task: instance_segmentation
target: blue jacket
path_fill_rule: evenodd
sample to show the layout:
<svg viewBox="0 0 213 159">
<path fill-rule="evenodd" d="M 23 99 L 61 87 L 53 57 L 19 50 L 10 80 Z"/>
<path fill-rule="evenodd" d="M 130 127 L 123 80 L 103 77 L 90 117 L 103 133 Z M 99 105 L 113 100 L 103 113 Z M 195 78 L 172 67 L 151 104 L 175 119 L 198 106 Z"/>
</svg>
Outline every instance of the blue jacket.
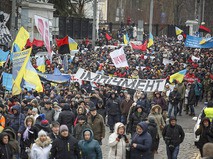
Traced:
<svg viewBox="0 0 213 159">
<path fill-rule="evenodd" d="M 21 107 L 18 105 L 16 105 L 12 107 L 12 111 L 15 110 L 17 111 L 17 114 L 11 114 L 9 117 L 9 124 L 10 122 L 9 126 L 16 132 L 14 133 L 21 133 L 23 132 L 25 128 L 24 123 L 25 118 L 24 114 L 21 113 Z"/>
<path fill-rule="evenodd" d="M 134 159 L 149 159 L 151 158 L 150 154 L 151 156 L 152 139 L 151 135 L 147 132 L 148 130 L 148 124 L 145 122 L 141 122 L 138 124 L 143 130 L 142 134 L 135 133 L 132 138 L 130 153 L 131 157 L 129 158 Z M 137 144 L 136 148 L 133 147 L 133 143 Z"/>
<path fill-rule="evenodd" d="M 90 139 L 88 140 L 80 140 L 78 143 L 81 153 L 81 155 L 82 159 L 102 159 L 102 152 L 99 144 L 98 141 L 93 139 L 93 133 L 91 129 L 85 129 L 82 134 L 84 139 L 84 135 L 86 131 L 89 131 L 90 133 Z"/>
</svg>

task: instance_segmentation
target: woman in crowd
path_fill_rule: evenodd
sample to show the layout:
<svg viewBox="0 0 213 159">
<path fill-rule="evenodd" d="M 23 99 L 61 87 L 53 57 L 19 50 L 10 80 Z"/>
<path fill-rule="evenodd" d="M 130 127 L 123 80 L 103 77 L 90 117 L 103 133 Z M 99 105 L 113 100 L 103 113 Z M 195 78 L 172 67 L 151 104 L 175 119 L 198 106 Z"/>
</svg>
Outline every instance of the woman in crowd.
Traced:
<svg viewBox="0 0 213 159">
<path fill-rule="evenodd" d="M 112 133 L 109 137 L 109 143 L 110 149 L 108 159 L 126 159 L 126 150 L 129 146 L 129 141 L 126 135 L 125 134 L 125 127 L 123 123 L 119 122 L 115 124 L 114 133 Z"/>
<path fill-rule="evenodd" d="M 12 159 L 13 157 L 13 150 L 10 144 L 9 145 L 10 138 L 8 134 L 4 132 L 0 134 L 0 158 L 3 159 Z"/>
<path fill-rule="evenodd" d="M 49 159 L 50 151 L 52 146 L 51 141 L 51 140 L 47 135 L 47 134 L 44 130 L 40 130 L 38 134 L 38 138 L 36 139 L 34 144 L 33 145 L 31 149 L 31 153 L 30 155 L 31 159 Z"/>
<path fill-rule="evenodd" d="M 93 131 L 90 129 L 85 129 L 82 134 L 83 134 L 83 140 L 80 140 L 78 143 L 79 148 L 81 152 L 81 158 L 84 159 L 102 159 L 102 153 L 101 148 L 98 141 L 93 139 Z"/>
</svg>

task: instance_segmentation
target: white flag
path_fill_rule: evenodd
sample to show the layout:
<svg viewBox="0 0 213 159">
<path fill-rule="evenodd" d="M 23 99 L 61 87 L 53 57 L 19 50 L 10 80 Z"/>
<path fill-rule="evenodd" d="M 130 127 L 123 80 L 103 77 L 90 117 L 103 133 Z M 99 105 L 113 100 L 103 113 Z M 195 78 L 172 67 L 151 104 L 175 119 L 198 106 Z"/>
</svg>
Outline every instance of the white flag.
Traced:
<svg viewBox="0 0 213 159">
<path fill-rule="evenodd" d="M 114 64 L 116 68 L 122 67 L 126 67 L 127 66 L 128 68 L 128 65 L 125 53 L 124 52 L 123 48 L 119 48 L 121 49 L 114 50 L 114 51 L 110 53 L 110 57 L 111 57 Z"/>
</svg>

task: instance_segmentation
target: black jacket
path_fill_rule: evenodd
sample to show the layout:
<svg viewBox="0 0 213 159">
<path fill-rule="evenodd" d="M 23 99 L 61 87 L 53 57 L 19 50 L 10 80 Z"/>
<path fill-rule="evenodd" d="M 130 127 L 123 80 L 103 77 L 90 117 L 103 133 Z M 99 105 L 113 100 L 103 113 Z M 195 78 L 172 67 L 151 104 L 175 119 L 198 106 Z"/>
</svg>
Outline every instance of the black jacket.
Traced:
<svg viewBox="0 0 213 159">
<path fill-rule="evenodd" d="M 179 91 L 172 91 L 169 95 L 169 102 L 173 105 L 178 105 L 178 104 L 180 101 L 181 97 L 180 93 L 177 92 Z"/>
<path fill-rule="evenodd" d="M 194 87 L 192 87 L 189 92 L 188 97 L 188 105 L 194 105 L 196 101 L 196 98 L 195 91 Z"/>
<path fill-rule="evenodd" d="M 0 139 L 0 158 L 3 159 L 12 159 L 13 154 L 12 147 L 8 144 L 4 144 L 3 142 L 3 138 L 4 136 L 8 136 L 9 137 L 7 133 L 3 132 L 2 134 L 1 132 Z"/>
<path fill-rule="evenodd" d="M 49 133 L 48 135 L 52 141 L 53 141 L 59 137 L 59 135 L 54 135 L 53 132 Z"/>
<path fill-rule="evenodd" d="M 68 137 L 64 137 L 60 136 L 60 137 L 53 141 L 51 151 L 50 159 L 79 159 L 80 157 L 79 149 L 78 144 L 78 140 L 73 137 L 74 136 L 69 135 Z"/>
<path fill-rule="evenodd" d="M 106 103 L 107 114 L 112 115 L 116 115 L 121 114 L 120 107 L 120 101 L 116 98 L 110 98 Z"/>
<path fill-rule="evenodd" d="M 157 127 L 157 124 L 155 123 L 148 123 L 148 133 L 151 135 L 152 139 L 152 146 L 151 151 L 155 151 L 156 150 L 157 151 L 158 150 L 159 142 L 160 139 L 159 138 Z"/>
<path fill-rule="evenodd" d="M 176 124 L 177 125 L 173 126 L 170 124 L 169 124 L 165 126 L 162 132 L 162 135 L 164 140 L 166 144 L 167 145 L 171 145 L 176 146 L 180 145 L 183 141 L 185 136 L 185 134 L 181 126 Z"/>
<path fill-rule="evenodd" d="M 201 122 L 199 127 L 196 131 L 195 134 L 196 136 L 200 135 L 199 141 L 197 142 L 196 146 L 200 149 L 202 149 L 205 143 L 212 142 L 213 140 L 213 133 L 211 129 L 211 124 L 209 118 L 204 117 L 202 120 L 202 122 Z M 203 121 L 206 120 L 209 122 L 209 126 L 207 127 L 204 126 Z"/>
<path fill-rule="evenodd" d="M 61 125 L 67 125 L 70 130 L 73 125 L 75 120 L 75 116 L 73 112 L 71 110 L 68 104 L 65 104 L 62 110 L 62 111 L 59 115 L 58 121 L 60 124 Z"/>
</svg>

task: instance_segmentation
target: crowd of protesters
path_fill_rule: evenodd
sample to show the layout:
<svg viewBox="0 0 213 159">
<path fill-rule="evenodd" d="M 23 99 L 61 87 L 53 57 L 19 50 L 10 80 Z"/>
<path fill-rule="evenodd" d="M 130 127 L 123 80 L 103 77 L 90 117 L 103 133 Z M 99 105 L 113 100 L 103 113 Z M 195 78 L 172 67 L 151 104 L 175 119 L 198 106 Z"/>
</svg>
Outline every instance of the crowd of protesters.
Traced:
<svg viewBox="0 0 213 159">
<path fill-rule="evenodd" d="M 149 93 L 138 90 L 128 89 L 110 85 L 96 84 L 85 81 L 78 82 L 72 79 L 69 83 L 59 84 L 43 81 L 44 93 L 39 93 L 34 90 L 28 90 L 24 87 L 20 96 L 12 96 L 11 93 L 1 92 L 0 115 L 0 125 L 1 130 L 0 139 L 0 158 L 5 159 L 17 158 L 26 159 L 30 157 L 32 159 L 69 159 L 79 158 L 103 159 L 101 147 L 102 141 L 107 133 L 106 126 L 108 126 L 111 134 L 107 140 L 110 148 L 108 158 L 124 159 L 129 158 L 152 159 L 157 152 L 160 138 L 164 138 L 168 158 L 173 159 L 177 158 L 179 151 L 179 146 L 183 142 L 185 135 L 181 126 L 176 123 L 177 115 L 182 116 L 185 110 L 185 115 L 195 116 L 196 114 L 194 107 L 198 106 L 199 101 L 208 102 L 207 108 L 213 107 L 212 99 L 213 95 L 213 82 L 212 78 L 213 70 L 213 50 L 209 49 L 195 49 L 185 48 L 181 42 L 177 42 L 177 38 L 169 38 L 165 36 L 155 38 L 153 46 L 144 52 L 134 50 L 129 46 L 124 47 L 125 52 L 129 66 L 124 68 L 116 68 L 113 64 L 109 54 L 114 49 L 103 45 L 116 45 L 117 49 L 122 41 L 121 34 L 126 31 L 124 25 L 116 37 L 108 42 L 103 35 L 108 31 L 104 30 L 100 31 L 100 39 L 95 43 L 100 47 L 95 50 L 91 47 L 88 39 L 82 41 L 79 45 L 79 52 L 73 57 L 69 56 L 68 71 L 64 71 L 60 54 L 54 54 L 51 60 L 46 59 L 46 73 L 54 73 L 54 68 L 58 68 L 62 73 L 73 75 L 80 68 L 103 75 L 125 78 L 139 79 L 168 79 L 164 91 Z M 201 135 L 198 147 L 203 157 L 204 155 L 202 149 L 206 143 L 212 142 L 213 137 L 212 126 L 213 110 L 206 110 L 203 114 L 203 119 L 195 135 Z M 169 81 L 169 76 L 186 68 L 188 70 L 182 83 L 175 79 L 171 84 Z M 166 64 L 163 62 L 165 58 L 174 62 Z M 11 72 L 12 66 L 9 65 L 4 71 Z M 36 60 L 32 56 L 32 64 L 36 68 Z M 192 56 L 198 57 L 200 61 L 192 60 Z M 134 38 L 134 34 L 130 34 L 130 38 Z"/>
</svg>

